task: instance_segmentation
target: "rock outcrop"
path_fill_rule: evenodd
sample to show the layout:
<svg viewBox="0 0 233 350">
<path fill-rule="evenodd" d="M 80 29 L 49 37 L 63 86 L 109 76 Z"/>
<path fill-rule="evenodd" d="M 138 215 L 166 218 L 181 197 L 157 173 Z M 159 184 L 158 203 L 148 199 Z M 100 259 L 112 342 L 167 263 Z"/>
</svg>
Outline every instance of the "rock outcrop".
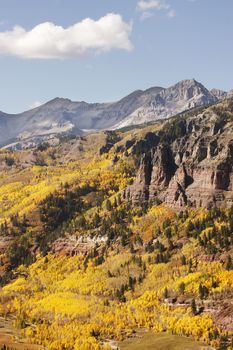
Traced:
<svg viewBox="0 0 233 350">
<path fill-rule="evenodd" d="M 57 255 L 71 256 L 80 255 L 85 255 L 97 246 L 100 247 L 107 242 L 107 236 L 95 236 L 97 237 L 83 236 L 82 235 L 79 237 L 71 236 L 64 238 L 60 238 L 55 241 L 52 245 L 52 252 Z"/>
<path fill-rule="evenodd" d="M 196 115 L 183 117 L 166 124 L 157 136 L 161 139 L 157 146 L 150 148 L 142 154 L 139 168 L 133 185 L 126 189 L 125 193 L 125 197 L 131 199 L 135 204 L 158 199 L 170 205 L 175 206 L 182 207 L 187 205 L 195 207 L 212 207 L 225 205 L 229 207 L 233 204 L 233 124 L 232 101 L 228 100 L 214 107 L 210 107 L 204 111 Z M 133 148 L 137 149 L 137 143 Z"/>
</svg>

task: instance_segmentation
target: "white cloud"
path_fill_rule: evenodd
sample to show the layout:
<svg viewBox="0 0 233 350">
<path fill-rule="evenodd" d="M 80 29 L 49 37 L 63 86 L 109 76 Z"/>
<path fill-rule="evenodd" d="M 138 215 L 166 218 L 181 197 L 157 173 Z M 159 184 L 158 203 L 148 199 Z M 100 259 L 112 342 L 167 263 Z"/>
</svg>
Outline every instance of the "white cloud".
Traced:
<svg viewBox="0 0 233 350">
<path fill-rule="evenodd" d="M 143 12 L 146 11 L 153 9 L 160 10 L 169 9 L 170 7 L 170 5 L 169 5 L 164 2 L 160 0 L 140 0 L 138 3 L 138 9 Z"/>
<path fill-rule="evenodd" d="M 142 13 L 141 15 L 141 19 L 143 20 L 152 16 L 153 16 L 153 11 L 157 10 L 158 11 L 165 11 L 167 16 L 171 18 L 175 17 L 176 14 L 174 10 L 172 9 L 170 4 L 169 4 L 164 0 L 139 0 L 137 6 L 138 11 Z"/>
<path fill-rule="evenodd" d="M 62 27 L 50 22 L 41 23 L 28 31 L 20 26 L 16 26 L 10 31 L 0 32 L 0 54 L 4 54 L 11 55 L 23 58 L 36 59 L 70 58 L 75 57 L 79 57 L 91 52 L 97 53 L 109 51 L 115 49 L 132 50 L 132 44 L 129 37 L 132 29 L 132 25 L 123 21 L 122 17 L 118 14 L 108 14 L 96 21 L 92 19 L 88 18 L 67 28 Z"/>
</svg>

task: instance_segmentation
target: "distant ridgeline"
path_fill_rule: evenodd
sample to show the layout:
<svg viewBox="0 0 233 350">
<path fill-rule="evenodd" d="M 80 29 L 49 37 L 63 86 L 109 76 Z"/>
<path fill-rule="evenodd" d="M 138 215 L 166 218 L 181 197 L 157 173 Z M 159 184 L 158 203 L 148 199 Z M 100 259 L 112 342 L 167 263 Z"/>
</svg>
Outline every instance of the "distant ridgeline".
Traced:
<svg viewBox="0 0 233 350">
<path fill-rule="evenodd" d="M 99 130 L 103 130 L 110 129 L 115 130 L 165 119 L 183 112 L 205 106 L 208 106 L 226 98 L 230 93 L 215 89 L 209 91 L 200 83 L 193 79 L 182 81 L 168 88 L 157 87 L 153 87 L 144 91 L 138 90 L 116 102 L 106 103 L 97 103 L 75 102 L 68 99 L 60 98 L 56 98 L 38 107 L 26 112 L 15 115 L 11 115 L 0 112 L 0 147 L 4 147 L 16 150 L 35 147 L 43 142 L 47 142 L 53 146 L 59 143 L 61 138 L 72 135 L 80 135 Z"/>
</svg>

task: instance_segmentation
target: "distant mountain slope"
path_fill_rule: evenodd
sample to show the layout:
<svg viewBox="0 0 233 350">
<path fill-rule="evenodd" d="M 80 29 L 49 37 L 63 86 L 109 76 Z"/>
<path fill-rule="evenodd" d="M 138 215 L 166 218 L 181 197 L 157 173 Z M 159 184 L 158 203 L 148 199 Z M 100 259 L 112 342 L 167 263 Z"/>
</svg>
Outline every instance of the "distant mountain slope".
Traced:
<svg viewBox="0 0 233 350">
<path fill-rule="evenodd" d="M 171 87 L 162 90 L 155 95 L 151 95 L 147 94 L 147 98 L 144 104 L 127 117 L 120 123 L 119 123 L 116 128 L 139 124 L 151 121 L 158 119 L 163 119 L 168 118 L 177 114 L 183 111 L 191 109 L 196 107 L 205 106 L 215 102 L 224 97 L 219 95 L 214 94 L 209 91 L 201 84 L 194 80 L 184 80 Z M 147 92 L 145 90 L 145 95 Z"/>
<path fill-rule="evenodd" d="M 28 142 L 29 140 L 37 143 L 41 140 L 45 140 L 55 135 L 66 133 L 71 133 L 76 135 L 80 134 L 85 130 L 117 129 L 126 126 L 139 124 L 160 119 L 167 118 L 183 111 L 196 107 L 203 106 L 216 102 L 226 96 L 226 93 L 219 90 L 208 91 L 203 85 L 194 80 L 184 80 L 169 88 L 153 87 L 144 91 L 138 90 L 125 97 L 119 101 L 111 103 L 95 103 L 91 104 L 84 102 L 73 102 L 68 99 L 56 98 L 37 108 L 17 115 L 11 115 L 0 112 L 0 146 L 8 145 L 15 142 Z"/>
</svg>

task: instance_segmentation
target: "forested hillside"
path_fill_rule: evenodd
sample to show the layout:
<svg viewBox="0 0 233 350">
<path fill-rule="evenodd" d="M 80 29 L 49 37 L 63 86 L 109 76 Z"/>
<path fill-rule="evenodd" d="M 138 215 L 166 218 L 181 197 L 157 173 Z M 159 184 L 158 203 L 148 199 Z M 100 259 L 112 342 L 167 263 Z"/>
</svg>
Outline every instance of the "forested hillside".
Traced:
<svg viewBox="0 0 233 350">
<path fill-rule="evenodd" d="M 125 339 L 137 336 L 138 331 L 166 332 L 190 337 L 216 349 L 233 349 L 233 170 L 233 101 L 229 99 L 216 105 L 180 115 L 165 121 L 114 131 L 107 131 L 80 137 L 62 137 L 58 146 L 51 147 L 45 142 L 34 148 L 21 151 L 0 150 L 0 157 L 0 315 L 6 319 L 13 318 L 15 327 L 20 329 L 22 338 L 51 350 L 92 350 L 109 349 Z"/>
</svg>

